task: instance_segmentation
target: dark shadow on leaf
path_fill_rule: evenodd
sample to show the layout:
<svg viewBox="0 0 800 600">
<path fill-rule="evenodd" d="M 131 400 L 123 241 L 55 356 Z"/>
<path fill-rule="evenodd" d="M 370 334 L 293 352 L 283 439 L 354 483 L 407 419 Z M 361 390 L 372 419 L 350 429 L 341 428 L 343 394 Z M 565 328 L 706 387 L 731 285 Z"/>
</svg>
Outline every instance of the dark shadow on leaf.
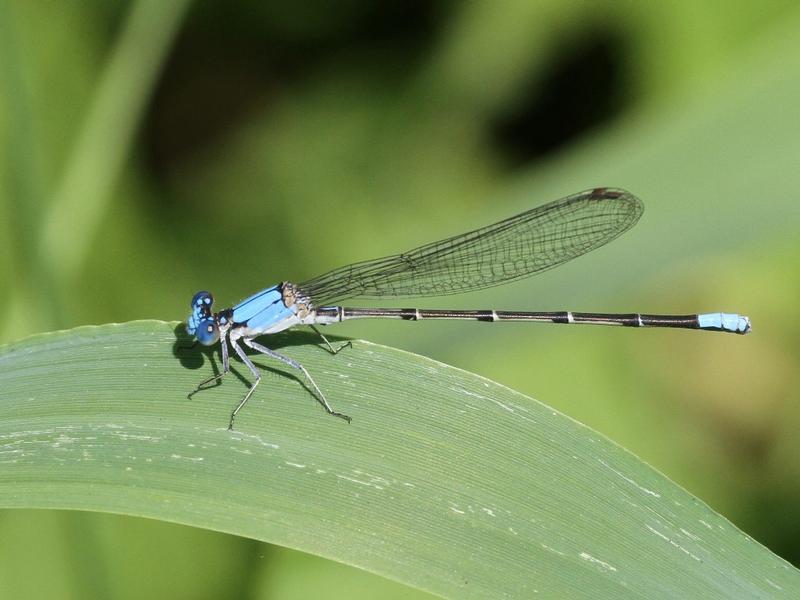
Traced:
<svg viewBox="0 0 800 600">
<path fill-rule="evenodd" d="M 210 360 L 214 351 L 214 347 L 205 347 L 198 343 L 193 337 L 189 336 L 186 332 L 184 323 L 180 323 L 174 328 L 175 340 L 173 347 L 173 355 L 180 361 L 182 366 L 188 369 L 198 369 L 202 367 L 205 361 L 204 356 L 207 356 Z"/>
</svg>

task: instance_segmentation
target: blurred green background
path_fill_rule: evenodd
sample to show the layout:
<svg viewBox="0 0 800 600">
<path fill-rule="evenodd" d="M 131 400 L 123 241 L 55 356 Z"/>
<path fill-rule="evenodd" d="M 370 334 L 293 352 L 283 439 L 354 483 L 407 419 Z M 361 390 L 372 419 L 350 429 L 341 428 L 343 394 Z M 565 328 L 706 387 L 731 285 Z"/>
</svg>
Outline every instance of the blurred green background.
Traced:
<svg viewBox="0 0 800 600">
<path fill-rule="evenodd" d="M 624 187 L 643 198 L 647 209 L 638 227 L 612 245 L 538 278 L 477 294 L 421 303 L 433 307 L 683 313 L 722 310 L 750 315 L 754 332 L 746 338 L 695 332 L 458 323 L 356 323 L 339 326 L 334 332 L 398 346 L 487 376 L 547 403 L 603 433 L 665 473 L 782 557 L 800 566 L 800 463 L 798 459 L 800 326 L 794 312 L 799 294 L 800 154 L 800 9 L 795 2 L 503 2 L 343 1 L 338 3 L 99 1 L 60 3 L 6 0 L 0 4 L 0 299 L 0 343 L 56 328 L 146 318 L 184 320 L 192 293 L 208 288 L 225 307 L 269 283 L 304 279 L 345 263 L 392 253 L 485 224 L 594 185 Z M 0 598 L 195 598 L 423 598 L 423 594 L 337 564 L 248 540 L 164 523 L 108 515 L 39 511 L 0 512 Z"/>
</svg>

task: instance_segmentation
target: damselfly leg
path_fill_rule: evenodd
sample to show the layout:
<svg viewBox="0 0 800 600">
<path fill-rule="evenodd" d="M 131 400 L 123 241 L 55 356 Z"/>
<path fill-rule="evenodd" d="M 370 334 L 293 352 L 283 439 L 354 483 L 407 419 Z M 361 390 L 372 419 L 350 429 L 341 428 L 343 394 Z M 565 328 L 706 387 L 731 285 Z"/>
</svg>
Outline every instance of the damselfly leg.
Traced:
<svg viewBox="0 0 800 600">
<path fill-rule="evenodd" d="M 318 328 L 313 325 L 310 325 L 311 329 L 321 338 L 326 346 L 326 349 L 330 354 L 335 355 L 339 353 L 343 349 L 346 347 L 352 348 L 352 341 L 345 342 L 338 346 L 335 350 L 332 345 L 326 337 Z"/>
</svg>

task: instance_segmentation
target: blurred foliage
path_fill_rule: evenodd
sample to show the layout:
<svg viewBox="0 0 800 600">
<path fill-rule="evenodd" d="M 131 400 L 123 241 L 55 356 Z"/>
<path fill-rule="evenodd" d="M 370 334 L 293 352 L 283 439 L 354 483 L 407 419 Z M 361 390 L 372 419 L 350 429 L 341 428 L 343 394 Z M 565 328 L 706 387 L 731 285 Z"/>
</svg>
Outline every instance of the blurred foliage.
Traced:
<svg viewBox="0 0 800 600">
<path fill-rule="evenodd" d="M 526 2 L 345 2 L 296 6 L 270 2 L 108 2 L 52 3 L 11 0 L 0 4 L 0 296 L 5 309 L 0 341 L 59 327 L 143 318 L 183 318 L 192 292 L 207 287 L 226 305 L 276 280 L 304 278 L 340 264 L 397 251 L 481 224 L 595 184 L 627 187 L 644 199 L 648 210 L 638 228 L 607 249 L 531 281 L 455 300 L 465 307 L 681 312 L 728 310 L 751 315 L 755 333 L 744 339 L 696 333 L 434 324 L 349 324 L 336 330 L 404 347 L 480 373 L 554 405 L 637 453 L 788 560 L 800 564 L 800 466 L 797 449 L 799 326 L 794 315 L 800 271 L 796 240 L 800 209 L 793 192 L 800 187 L 800 12 L 794 2 Z M 109 597 L 148 594 L 152 582 L 187 590 L 187 597 L 270 597 L 333 567 L 237 538 L 108 516 L 26 512 L 0 515 L 3 582 L 14 573 L 14 597 L 89 597 L 90 590 Z M 96 542 L 99 535 L 117 539 L 118 554 Z M 85 545 L 96 548 L 91 562 L 77 559 Z M 379 581 L 359 584 L 367 598 Z M 147 571 L 148 581 L 121 574 Z M 173 548 L 155 562 L 155 550 Z"/>
</svg>

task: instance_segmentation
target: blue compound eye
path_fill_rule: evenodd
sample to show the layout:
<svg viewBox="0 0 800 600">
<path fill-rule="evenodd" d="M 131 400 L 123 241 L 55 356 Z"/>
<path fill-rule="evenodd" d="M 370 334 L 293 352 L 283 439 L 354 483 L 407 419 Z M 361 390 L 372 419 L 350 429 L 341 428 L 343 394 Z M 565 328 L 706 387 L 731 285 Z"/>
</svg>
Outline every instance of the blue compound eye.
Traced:
<svg viewBox="0 0 800 600">
<path fill-rule="evenodd" d="M 211 293 L 206 291 L 198 291 L 193 297 L 190 304 L 190 308 L 199 308 L 206 307 L 210 311 L 211 307 L 213 303 L 213 297 Z"/>
<path fill-rule="evenodd" d="M 191 310 L 190 316 L 187 320 L 187 332 L 191 335 L 195 335 L 199 328 L 202 322 L 205 326 L 205 321 L 209 321 L 213 323 L 212 312 L 211 308 L 213 303 L 213 296 L 208 291 L 199 291 L 193 297 L 190 304 Z M 215 342 L 210 340 L 209 345 Z"/>
<path fill-rule="evenodd" d="M 200 344 L 207 346 L 215 344 L 219 339 L 219 332 L 218 327 L 214 319 L 202 319 L 199 323 L 194 334 Z"/>
</svg>

